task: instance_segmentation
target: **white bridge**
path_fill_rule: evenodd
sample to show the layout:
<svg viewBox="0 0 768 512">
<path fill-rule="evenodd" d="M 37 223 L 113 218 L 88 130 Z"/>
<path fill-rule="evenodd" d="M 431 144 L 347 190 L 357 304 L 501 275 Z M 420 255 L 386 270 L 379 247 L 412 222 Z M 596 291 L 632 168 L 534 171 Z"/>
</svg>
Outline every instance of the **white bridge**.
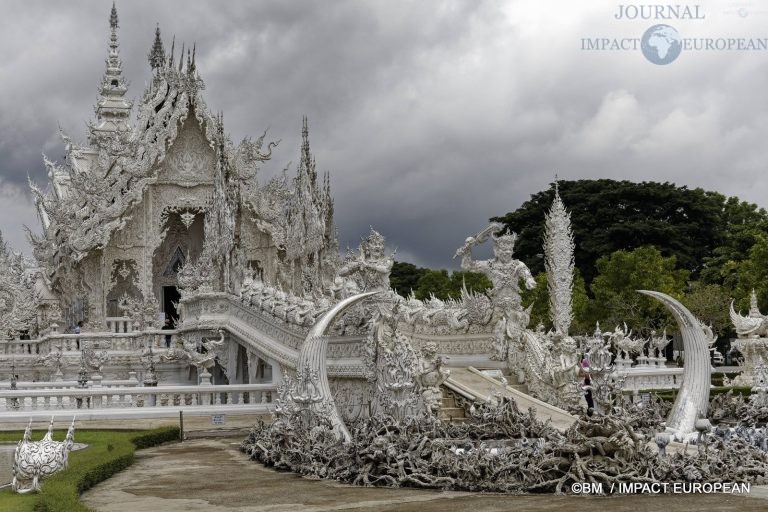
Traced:
<svg viewBox="0 0 768 512">
<path fill-rule="evenodd" d="M 52 411 L 75 411 L 82 418 L 159 417 L 175 415 L 182 409 L 189 414 L 209 414 L 225 410 L 243 414 L 262 414 L 269 411 L 284 372 L 295 372 L 300 350 L 309 328 L 286 322 L 266 312 L 250 307 L 232 294 L 213 292 L 199 294 L 183 301 L 184 320 L 177 330 L 162 330 L 69 334 L 49 333 L 38 340 L 12 340 L 0 344 L 0 355 L 7 369 L 12 360 L 17 367 L 39 367 L 39 358 L 60 350 L 64 364 L 62 381 L 52 382 L 41 376 L 38 382 L 19 383 L 21 389 L 9 390 L 7 382 L 0 386 L 0 409 L 4 409 L 1 421 L 16 421 L 31 417 L 49 417 Z M 499 364 L 488 359 L 490 346 L 487 333 L 469 333 L 462 335 L 427 336 L 415 334 L 413 338 L 415 345 L 435 341 L 448 366 L 452 368 L 452 378 L 444 385 L 470 399 L 486 401 L 493 392 L 518 400 L 520 408 L 534 407 L 542 418 L 551 418 L 558 426 L 567 427 L 574 419 L 568 413 L 482 375 L 471 367 L 492 367 Z M 372 387 L 364 380 L 367 374 L 363 358 L 365 340 L 363 335 L 330 337 L 327 354 L 327 365 L 332 391 L 345 394 L 338 402 L 343 412 L 346 403 L 353 402 L 359 411 L 371 402 Z M 165 381 L 198 383 L 196 373 L 183 362 L 159 362 L 156 357 L 169 353 L 165 337 L 170 337 L 170 346 L 176 346 L 181 336 L 193 337 L 208 336 L 219 328 L 226 333 L 228 357 L 221 363 L 229 384 L 208 386 L 192 385 L 164 385 Z M 93 382 L 86 388 L 78 387 L 76 380 L 80 355 L 79 346 L 86 343 L 96 350 L 105 350 L 111 355 L 103 373 L 112 372 L 112 378 Z M 141 357 L 151 345 L 154 351 L 157 372 L 161 381 L 159 387 L 141 387 L 145 372 Z M 643 379 L 628 379 L 636 388 L 664 384 L 666 372 L 661 370 L 644 372 Z M 256 363 L 270 367 L 270 372 L 255 375 Z M 128 379 L 117 377 L 117 369 L 132 369 Z M 128 328 L 132 322 L 111 322 Z"/>
</svg>

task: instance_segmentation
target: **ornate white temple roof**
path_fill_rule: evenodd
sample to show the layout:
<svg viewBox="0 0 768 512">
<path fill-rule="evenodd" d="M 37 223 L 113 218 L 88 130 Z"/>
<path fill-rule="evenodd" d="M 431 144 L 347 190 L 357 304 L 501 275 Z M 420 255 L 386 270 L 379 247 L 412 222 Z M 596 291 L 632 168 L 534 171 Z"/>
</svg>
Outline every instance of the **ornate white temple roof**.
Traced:
<svg viewBox="0 0 768 512">
<path fill-rule="evenodd" d="M 176 145 L 182 161 L 176 163 L 188 172 L 177 185 L 191 187 L 204 181 L 213 185 L 211 221 L 218 223 L 218 228 L 209 231 L 222 239 L 210 241 L 216 246 L 231 244 L 232 214 L 242 206 L 258 227 L 271 235 L 276 245 L 285 249 L 289 260 L 316 253 L 335 237 L 332 218 L 333 208 L 328 177 L 318 186 L 315 162 L 310 153 L 307 122 L 304 118 L 301 161 L 296 178 L 289 184 L 284 175 L 260 187 L 256 180 L 259 166 L 270 158 L 275 142 L 264 145 L 265 134 L 255 140 L 247 138 L 234 145 L 224 131 L 223 114 L 210 112 L 202 96 L 205 85 L 197 70 L 194 46 L 177 52 L 174 41 L 167 55 L 158 26 L 148 55 L 153 77 L 138 103 L 135 121 L 131 124 L 132 104 L 125 99 L 128 86 L 123 76 L 119 54 L 117 9 L 113 5 L 109 20 L 110 32 L 105 71 L 100 84 L 100 95 L 95 109 L 96 119 L 89 124 L 88 144 L 78 144 L 62 131 L 61 136 L 66 149 L 63 165 L 44 158 L 50 185 L 45 190 L 31 184 L 43 229 L 43 236 L 30 235 L 36 257 L 52 273 L 62 266 L 76 264 L 92 251 L 107 246 L 114 233 L 123 228 L 136 212 L 135 207 L 143 201 L 147 187 L 158 182 L 164 164 Z M 202 137 L 202 146 L 210 148 L 211 161 L 195 161 L 179 136 L 187 126 Z M 204 164 L 213 177 L 203 178 L 196 167 Z"/>
</svg>

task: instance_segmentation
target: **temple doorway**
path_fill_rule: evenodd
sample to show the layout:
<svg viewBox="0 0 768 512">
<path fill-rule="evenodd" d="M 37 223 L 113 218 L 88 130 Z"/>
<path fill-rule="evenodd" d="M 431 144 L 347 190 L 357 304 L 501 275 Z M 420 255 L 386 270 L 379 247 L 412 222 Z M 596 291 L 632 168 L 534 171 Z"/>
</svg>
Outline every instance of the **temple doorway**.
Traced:
<svg viewBox="0 0 768 512">
<path fill-rule="evenodd" d="M 164 238 L 153 254 L 152 271 L 152 279 L 153 291 L 159 300 L 162 311 L 173 319 L 178 319 L 179 313 L 173 304 L 179 302 L 180 296 L 177 286 L 179 270 L 185 265 L 196 260 L 201 255 L 204 238 L 204 217 L 202 213 L 195 215 L 191 219 L 187 216 L 174 211 L 169 213 L 163 227 Z"/>
<path fill-rule="evenodd" d="M 163 310 L 166 316 L 171 318 L 172 323 L 178 320 L 178 313 L 175 304 L 177 305 L 180 299 L 180 292 L 176 286 L 163 286 L 162 290 L 163 292 Z"/>
</svg>

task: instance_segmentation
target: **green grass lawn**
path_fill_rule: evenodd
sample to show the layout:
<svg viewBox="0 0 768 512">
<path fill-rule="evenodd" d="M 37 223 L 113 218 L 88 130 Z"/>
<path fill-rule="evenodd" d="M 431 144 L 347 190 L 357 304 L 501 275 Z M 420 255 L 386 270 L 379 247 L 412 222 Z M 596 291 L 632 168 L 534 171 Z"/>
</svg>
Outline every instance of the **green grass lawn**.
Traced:
<svg viewBox="0 0 768 512">
<path fill-rule="evenodd" d="M 75 442 L 89 444 L 88 448 L 70 453 L 68 469 L 43 480 L 42 492 L 23 495 L 13 493 L 10 488 L 0 491 L 0 512 L 76 512 L 90 510 L 78 501 L 80 494 L 93 486 L 132 464 L 135 450 L 179 439 L 179 429 L 175 427 L 164 427 L 159 429 L 139 431 L 84 430 L 75 432 Z M 22 438 L 23 432 L 0 433 L 0 442 L 17 442 Z M 63 440 L 67 431 L 54 431 L 54 440 Z M 45 430 L 33 431 L 32 440 L 40 440 L 44 434 Z"/>
</svg>

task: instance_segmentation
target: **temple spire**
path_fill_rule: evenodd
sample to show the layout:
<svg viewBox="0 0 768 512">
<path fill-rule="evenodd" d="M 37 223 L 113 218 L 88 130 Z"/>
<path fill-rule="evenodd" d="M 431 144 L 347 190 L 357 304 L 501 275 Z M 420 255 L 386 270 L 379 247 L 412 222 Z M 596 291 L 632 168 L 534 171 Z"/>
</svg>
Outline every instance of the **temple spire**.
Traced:
<svg viewBox="0 0 768 512">
<path fill-rule="evenodd" d="M 148 60 L 153 70 L 162 68 L 165 63 L 165 53 L 161 37 L 161 32 L 158 24 L 155 31 L 155 36 L 153 44 L 149 54 L 148 55 Z"/>
<path fill-rule="evenodd" d="M 115 31 L 118 27 L 118 17 L 115 3 L 113 0 L 113 3 L 110 16 L 110 27 L 111 27 L 113 32 L 112 32 L 116 39 L 116 33 Z"/>
<path fill-rule="evenodd" d="M 112 133 L 127 133 L 130 129 L 129 122 L 131 103 L 123 98 L 127 90 L 127 85 L 122 74 L 122 63 L 119 57 L 119 45 L 117 31 L 119 22 L 116 7 L 113 1 L 109 20 L 110 28 L 110 36 L 108 53 L 106 61 L 106 69 L 100 87 L 100 97 L 97 103 L 96 110 L 97 123 L 90 126 L 92 141 L 98 141 L 102 136 Z"/>
<path fill-rule="evenodd" d="M 316 173 L 315 164 L 311 154 L 309 141 L 308 128 L 308 121 L 307 116 L 303 116 L 302 133 L 301 159 L 300 164 L 300 172 L 306 170 L 311 182 L 314 186 L 317 177 Z"/>
<path fill-rule="evenodd" d="M 170 54 L 168 58 L 168 68 L 172 70 L 174 62 L 175 44 L 175 35 L 174 35 L 172 40 L 172 44 Z"/>
</svg>

